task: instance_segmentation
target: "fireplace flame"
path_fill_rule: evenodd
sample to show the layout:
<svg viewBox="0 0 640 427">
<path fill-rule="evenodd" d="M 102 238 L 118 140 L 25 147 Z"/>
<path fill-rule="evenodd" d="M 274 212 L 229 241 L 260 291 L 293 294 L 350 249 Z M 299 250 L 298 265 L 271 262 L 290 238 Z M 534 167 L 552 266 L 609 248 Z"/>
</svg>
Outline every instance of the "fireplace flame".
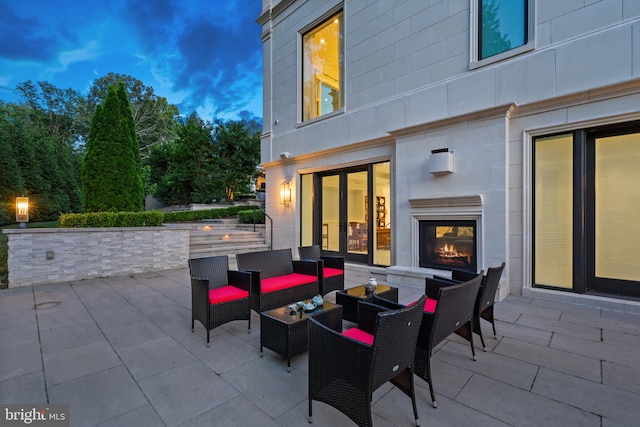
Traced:
<svg viewBox="0 0 640 427">
<path fill-rule="evenodd" d="M 454 246 L 455 245 L 451 245 L 445 244 L 440 250 L 441 257 L 442 256 L 447 257 L 451 257 L 463 255 L 458 253 Z"/>
<path fill-rule="evenodd" d="M 442 260 L 449 258 L 466 258 L 468 262 L 471 262 L 471 257 L 468 253 L 458 252 L 454 245 L 450 245 L 445 243 L 445 245 L 439 249 L 439 256 Z"/>
</svg>

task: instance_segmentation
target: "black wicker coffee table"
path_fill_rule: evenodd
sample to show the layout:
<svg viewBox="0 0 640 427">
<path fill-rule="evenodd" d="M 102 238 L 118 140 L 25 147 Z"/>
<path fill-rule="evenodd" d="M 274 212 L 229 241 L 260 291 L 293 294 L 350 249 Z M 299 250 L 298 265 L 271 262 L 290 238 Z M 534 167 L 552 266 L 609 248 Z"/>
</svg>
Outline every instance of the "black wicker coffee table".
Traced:
<svg viewBox="0 0 640 427">
<path fill-rule="evenodd" d="M 355 287 L 337 291 L 336 294 L 336 303 L 343 306 L 343 319 L 346 320 L 357 323 L 357 309 L 358 301 L 365 301 L 369 302 L 372 300 L 373 294 L 367 293 L 365 285 L 361 285 Z M 378 284 L 376 288 L 375 294 L 383 298 L 390 300 L 394 302 L 398 302 L 398 288 L 382 284 Z"/>
<path fill-rule="evenodd" d="M 342 306 L 324 301 L 324 304 L 311 311 L 296 312 L 295 314 L 290 314 L 290 310 L 287 306 L 265 311 L 260 313 L 261 328 L 260 345 L 260 356 L 263 356 L 263 346 L 287 358 L 287 371 L 290 371 L 290 357 L 308 350 L 308 317 L 313 316 L 329 327 L 339 332 L 342 332 Z"/>
</svg>

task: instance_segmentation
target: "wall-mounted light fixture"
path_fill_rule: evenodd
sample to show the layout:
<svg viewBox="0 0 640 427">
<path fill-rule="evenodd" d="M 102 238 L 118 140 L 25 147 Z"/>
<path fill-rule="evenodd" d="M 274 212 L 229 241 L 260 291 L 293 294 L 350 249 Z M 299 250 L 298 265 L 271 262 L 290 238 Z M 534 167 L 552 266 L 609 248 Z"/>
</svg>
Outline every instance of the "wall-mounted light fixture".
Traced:
<svg viewBox="0 0 640 427">
<path fill-rule="evenodd" d="M 29 220 L 29 201 L 28 197 L 16 197 L 16 222 L 18 222 L 20 228 L 26 228 L 26 224 Z"/>
<path fill-rule="evenodd" d="M 280 158 L 284 160 L 286 159 L 290 159 L 292 156 L 292 154 L 290 152 L 286 151 L 279 153 Z"/>
<path fill-rule="evenodd" d="M 290 206 L 291 200 L 291 189 L 290 184 L 287 180 L 281 184 L 280 189 L 280 204 L 285 206 L 286 207 Z"/>
<path fill-rule="evenodd" d="M 430 155 L 428 159 L 428 165 L 429 173 L 436 175 L 443 175 L 448 174 L 454 172 L 454 153 L 447 148 L 432 150 Z"/>
</svg>

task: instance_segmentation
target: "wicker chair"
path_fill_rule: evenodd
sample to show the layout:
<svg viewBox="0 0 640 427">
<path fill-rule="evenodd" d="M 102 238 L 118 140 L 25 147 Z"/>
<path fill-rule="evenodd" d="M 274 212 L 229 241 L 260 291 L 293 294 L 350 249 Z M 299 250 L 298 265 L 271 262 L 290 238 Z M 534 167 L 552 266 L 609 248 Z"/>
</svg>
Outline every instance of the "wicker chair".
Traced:
<svg viewBox="0 0 640 427">
<path fill-rule="evenodd" d="M 483 279 L 476 303 L 474 313 L 474 332 L 480 336 L 482 346 L 485 352 L 486 348 L 482 333 L 480 322 L 480 317 L 492 323 L 494 338 L 497 336 L 495 326 L 494 310 L 495 296 L 503 271 L 505 267 L 504 261 L 501 266 L 488 268 L 487 272 Z"/>
<path fill-rule="evenodd" d="M 501 266 L 488 268 L 487 272 L 482 281 L 476 302 L 474 312 L 474 317 L 473 332 L 480 336 L 482 346 L 484 351 L 486 351 L 486 346 L 484 341 L 480 323 L 480 317 L 492 323 L 494 338 L 497 336 L 495 327 L 494 308 L 495 296 L 502 273 L 505 267 L 504 261 Z M 455 283 L 460 283 L 468 280 L 473 277 L 476 273 L 471 273 L 467 271 L 453 269 L 452 274 L 451 281 Z"/>
<path fill-rule="evenodd" d="M 412 401 L 416 425 L 419 425 L 415 396 L 413 369 L 415 351 L 422 315 L 422 306 L 426 298 L 424 295 L 417 305 L 392 311 L 363 301 L 359 302 L 358 319 L 358 327 L 339 333 L 322 324 L 312 317 L 309 324 L 309 422 L 312 422 L 312 400 L 321 401 L 339 410 L 360 426 L 372 426 L 371 406 L 372 394 L 380 387 L 388 381 L 400 388 Z"/>
<path fill-rule="evenodd" d="M 207 329 L 207 347 L 210 347 L 210 331 L 225 323 L 236 320 L 248 320 L 248 331 L 250 332 L 251 273 L 228 270 L 228 257 L 224 255 L 194 259 L 189 260 L 192 296 L 192 320 L 191 325 L 193 333 L 196 319 Z"/>
<path fill-rule="evenodd" d="M 479 275 L 477 272 L 475 272 L 459 269 L 451 269 L 451 278 L 448 280 L 452 280 L 461 283 L 472 279 Z M 434 278 L 439 279 L 447 279 L 444 277 L 438 276 L 434 276 Z"/>
<path fill-rule="evenodd" d="M 474 278 L 460 284 L 452 284 L 450 280 L 429 279 L 427 283 L 428 297 L 423 307 L 423 318 L 415 354 L 415 373 L 429 384 L 433 407 L 437 407 L 431 376 L 431 358 L 433 349 L 453 332 L 470 341 L 473 359 L 476 360 L 472 334 L 474 318 L 474 306 L 483 277 L 481 273 Z M 375 296 L 372 302 L 377 305 L 392 309 L 396 309 L 403 306 Z M 429 296 L 436 294 L 435 300 Z M 417 302 L 410 305 L 421 304 Z"/>
<path fill-rule="evenodd" d="M 344 257 L 340 256 L 322 256 L 319 244 L 314 246 L 298 247 L 300 259 L 319 260 L 319 282 L 320 294 L 324 296 L 328 293 L 335 290 L 344 290 Z"/>
</svg>

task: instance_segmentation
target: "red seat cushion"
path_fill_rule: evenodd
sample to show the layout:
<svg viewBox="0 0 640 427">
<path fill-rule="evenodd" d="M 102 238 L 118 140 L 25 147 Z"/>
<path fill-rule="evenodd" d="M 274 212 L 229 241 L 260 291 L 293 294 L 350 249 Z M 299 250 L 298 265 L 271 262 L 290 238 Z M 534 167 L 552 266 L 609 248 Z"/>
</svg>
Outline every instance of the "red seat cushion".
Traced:
<svg viewBox="0 0 640 427">
<path fill-rule="evenodd" d="M 374 340 L 374 336 L 360 329 L 356 328 L 350 328 L 342 332 L 343 335 L 364 343 L 368 345 L 373 345 Z"/>
<path fill-rule="evenodd" d="M 429 298 L 427 298 L 424 306 L 423 311 L 431 313 L 434 313 L 436 309 L 437 304 L 437 300 Z M 410 306 L 412 306 L 417 301 L 415 301 L 408 304 Z"/>
<path fill-rule="evenodd" d="M 292 273 L 286 275 L 263 279 L 261 282 L 261 293 L 267 293 L 289 288 L 299 285 L 316 282 L 317 278 L 314 276 L 297 273 Z"/>
<path fill-rule="evenodd" d="M 226 286 L 210 290 L 209 291 L 209 303 L 213 305 L 249 297 L 249 292 L 236 287 L 228 285 Z"/>
<path fill-rule="evenodd" d="M 344 274 L 344 270 L 327 267 L 324 267 L 323 272 L 323 277 L 326 278 L 342 275 Z"/>
<path fill-rule="evenodd" d="M 435 312 L 437 304 L 437 300 L 429 298 L 427 298 L 425 302 L 424 309 L 424 311 L 432 313 Z"/>
</svg>

